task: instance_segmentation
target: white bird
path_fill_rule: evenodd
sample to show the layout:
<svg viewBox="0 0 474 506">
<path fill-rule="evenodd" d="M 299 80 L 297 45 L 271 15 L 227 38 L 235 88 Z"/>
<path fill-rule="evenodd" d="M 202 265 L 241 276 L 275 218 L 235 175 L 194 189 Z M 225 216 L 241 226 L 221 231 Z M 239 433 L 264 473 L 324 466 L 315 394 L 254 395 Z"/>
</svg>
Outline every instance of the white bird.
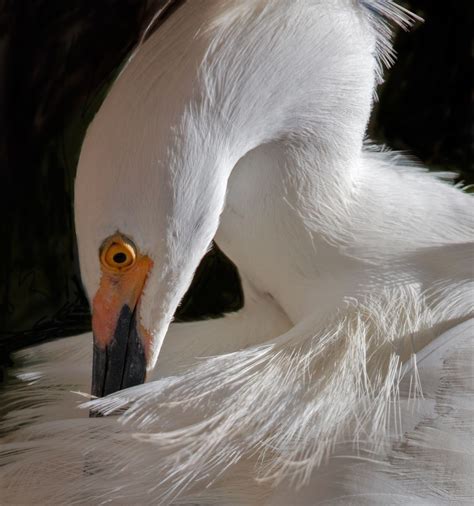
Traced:
<svg viewBox="0 0 474 506">
<path fill-rule="evenodd" d="M 408 27 L 414 17 L 388 0 L 194 0 L 185 2 L 139 45 L 112 87 L 85 136 L 75 186 L 76 225 L 82 276 L 93 310 L 94 353 L 90 335 L 66 339 L 18 353 L 23 364 L 1 399 L 9 411 L 2 423 L 4 434 L 0 454 L 0 503 L 5 504 L 244 504 L 248 505 L 381 504 L 445 504 L 472 500 L 472 327 L 472 265 L 473 215 L 469 195 L 402 157 L 367 144 L 364 137 L 382 64 L 392 62 L 389 22 Z M 213 239 L 238 267 L 244 291 L 244 309 L 219 319 L 169 325 L 197 267 Z M 93 361 L 92 393 L 101 398 L 82 404 L 74 390 L 87 391 Z M 88 418 L 89 410 L 111 416 Z"/>
</svg>

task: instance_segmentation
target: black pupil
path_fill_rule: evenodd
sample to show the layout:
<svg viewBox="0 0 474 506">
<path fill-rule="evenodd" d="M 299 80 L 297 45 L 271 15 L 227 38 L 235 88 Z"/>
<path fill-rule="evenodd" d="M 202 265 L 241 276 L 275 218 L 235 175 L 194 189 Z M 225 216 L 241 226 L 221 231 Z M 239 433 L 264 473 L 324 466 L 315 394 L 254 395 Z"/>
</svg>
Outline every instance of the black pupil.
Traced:
<svg viewBox="0 0 474 506">
<path fill-rule="evenodd" d="M 119 264 L 120 264 L 126 261 L 127 257 L 125 253 L 121 252 L 117 253 L 113 256 L 114 263 L 115 262 Z"/>
</svg>

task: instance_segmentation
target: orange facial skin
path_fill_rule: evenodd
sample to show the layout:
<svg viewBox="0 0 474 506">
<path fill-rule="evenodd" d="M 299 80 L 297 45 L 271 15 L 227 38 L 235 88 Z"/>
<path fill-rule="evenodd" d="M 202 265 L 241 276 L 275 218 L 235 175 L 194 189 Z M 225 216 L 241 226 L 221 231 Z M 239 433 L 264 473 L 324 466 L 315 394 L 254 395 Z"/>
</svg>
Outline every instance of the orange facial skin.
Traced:
<svg viewBox="0 0 474 506">
<path fill-rule="evenodd" d="M 126 304 L 132 312 L 138 304 L 147 276 L 152 268 L 153 262 L 148 256 L 137 254 L 133 256 L 132 262 L 122 261 L 127 265 L 122 268 L 119 264 L 115 265 L 110 263 L 110 255 L 107 255 L 107 251 L 101 251 L 101 275 L 100 286 L 93 299 L 92 310 L 92 323 L 95 345 L 104 350 L 111 342 L 114 335 L 121 310 Z M 116 245 L 125 239 L 119 233 L 107 240 L 103 248 L 113 252 L 121 254 L 121 250 Z M 151 342 L 149 334 L 140 324 L 139 331 L 142 340 L 146 356 L 148 359 Z M 123 250 L 127 255 L 126 243 Z"/>
</svg>

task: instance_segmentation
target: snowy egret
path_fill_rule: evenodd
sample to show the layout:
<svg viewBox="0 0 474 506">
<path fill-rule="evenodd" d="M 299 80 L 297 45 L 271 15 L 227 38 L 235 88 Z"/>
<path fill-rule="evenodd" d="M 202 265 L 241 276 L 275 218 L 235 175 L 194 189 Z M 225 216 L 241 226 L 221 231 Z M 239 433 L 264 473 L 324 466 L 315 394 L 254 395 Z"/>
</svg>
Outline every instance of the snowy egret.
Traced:
<svg viewBox="0 0 474 506">
<path fill-rule="evenodd" d="M 92 305 L 94 346 L 87 335 L 22 352 L 27 364 L 4 399 L 32 399 L 33 405 L 12 410 L 4 425 L 24 424 L 3 443 L 1 489 L 7 502 L 157 504 L 389 504 L 458 500 L 469 496 L 470 485 L 468 377 L 472 352 L 470 345 L 472 208 L 468 194 L 399 156 L 363 142 L 377 82 L 381 77 L 381 65 L 392 61 L 389 21 L 406 27 L 414 17 L 388 0 L 326 1 L 195 0 L 183 3 L 137 48 L 113 85 L 87 133 L 81 153 L 75 189 L 76 224 L 82 277 Z M 243 282 L 244 308 L 221 319 L 170 325 L 175 312 L 212 240 L 235 262 Z M 78 416 L 72 390 L 86 390 L 93 360 L 92 395 Z M 89 408 L 95 413 L 122 415 L 88 419 Z"/>
</svg>

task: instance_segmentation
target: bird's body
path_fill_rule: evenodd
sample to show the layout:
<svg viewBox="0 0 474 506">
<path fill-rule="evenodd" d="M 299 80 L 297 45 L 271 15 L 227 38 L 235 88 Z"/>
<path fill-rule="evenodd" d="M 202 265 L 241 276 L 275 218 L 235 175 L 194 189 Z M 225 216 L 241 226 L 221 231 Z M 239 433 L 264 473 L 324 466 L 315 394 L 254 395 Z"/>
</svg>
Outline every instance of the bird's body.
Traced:
<svg viewBox="0 0 474 506">
<path fill-rule="evenodd" d="M 363 144 L 380 59 L 390 58 L 385 16 L 404 25 L 410 17 L 387 1 L 242 1 L 185 2 L 135 53 L 117 80 L 89 130 L 81 155 L 76 186 L 76 221 L 83 279 L 94 307 L 94 378 L 102 395 L 111 386 L 100 376 L 103 345 L 110 347 L 110 318 L 104 316 L 104 306 L 117 313 L 116 299 L 136 312 L 150 381 L 92 402 L 89 407 L 107 413 L 125 410 L 120 420 L 77 415 L 70 390 L 86 390 L 91 367 L 89 335 L 26 352 L 27 359 L 45 352 L 40 382 L 31 376 L 34 364 L 21 374 L 24 380 L 35 379 L 35 385 L 16 384 L 5 396 L 38 396 L 34 407 L 12 412 L 4 426 L 25 422 L 26 428 L 7 436 L 1 485 L 9 501 L 29 497 L 14 474 L 19 471 L 43 502 L 221 504 L 393 504 L 468 499 L 469 436 L 464 427 L 470 416 L 468 401 L 470 344 L 472 211 L 469 196 L 400 157 Z M 220 319 L 167 326 L 199 263 L 213 239 L 238 267 L 244 290 L 244 309 Z M 131 275 L 101 270 L 98 254 L 116 233 L 132 240 L 138 263 L 148 269 L 133 299 Z M 51 474 L 38 468 L 42 460 L 55 467 Z M 448 442 L 442 453 L 434 451 L 443 437 Z M 380 494 L 393 494 L 392 499 L 380 501 Z M 31 443 L 21 443 L 28 433 Z"/>
</svg>

